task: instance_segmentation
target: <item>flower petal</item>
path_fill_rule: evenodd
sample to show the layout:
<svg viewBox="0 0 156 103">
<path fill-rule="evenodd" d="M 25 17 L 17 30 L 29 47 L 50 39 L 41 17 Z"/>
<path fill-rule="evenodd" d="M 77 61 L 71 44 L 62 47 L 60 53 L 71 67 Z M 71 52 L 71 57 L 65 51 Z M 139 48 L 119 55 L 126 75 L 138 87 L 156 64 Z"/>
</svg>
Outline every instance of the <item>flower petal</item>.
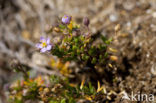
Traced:
<svg viewBox="0 0 156 103">
<path fill-rule="evenodd" d="M 40 38 L 40 42 L 46 42 L 46 40 L 42 35 Z"/>
<path fill-rule="evenodd" d="M 47 38 L 46 43 L 49 44 L 50 44 L 50 38 Z"/>
<path fill-rule="evenodd" d="M 39 51 L 43 53 L 47 51 L 46 47 L 44 48 L 43 48 Z"/>
<path fill-rule="evenodd" d="M 42 47 L 43 46 L 39 43 L 37 43 L 36 46 L 37 48 L 41 49 Z"/>
<path fill-rule="evenodd" d="M 47 45 L 46 49 L 48 50 L 48 51 L 52 49 L 52 45 Z"/>
</svg>

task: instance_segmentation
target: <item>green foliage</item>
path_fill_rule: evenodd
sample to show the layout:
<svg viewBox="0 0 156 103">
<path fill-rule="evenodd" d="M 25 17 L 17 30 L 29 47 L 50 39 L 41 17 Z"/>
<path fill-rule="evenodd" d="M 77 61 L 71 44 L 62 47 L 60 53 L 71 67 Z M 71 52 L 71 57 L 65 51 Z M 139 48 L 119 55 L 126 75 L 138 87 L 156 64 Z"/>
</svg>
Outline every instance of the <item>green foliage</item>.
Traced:
<svg viewBox="0 0 156 103">
<path fill-rule="evenodd" d="M 76 103 L 78 99 L 86 99 L 86 96 L 96 96 L 97 92 L 93 85 L 90 83 L 86 84 L 88 85 L 83 85 L 83 89 L 82 87 L 81 89 L 79 85 L 73 86 L 71 86 L 69 82 L 66 80 L 58 79 L 58 77 L 56 76 L 49 76 L 46 81 L 48 80 L 51 81 L 52 86 L 51 84 L 48 88 L 46 85 L 44 81 L 44 80 L 41 79 L 41 77 L 38 77 L 33 79 L 29 79 L 25 81 L 19 81 L 15 83 L 14 82 L 14 86 L 11 86 L 10 89 L 10 99 L 11 103 L 22 103 L 27 100 L 36 100 L 43 101 L 47 103 Z M 42 82 L 43 80 L 43 84 L 41 84 Z M 19 88 L 21 89 L 16 89 Z M 23 83 L 25 84 L 22 84 Z"/>
<path fill-rule="evenodd" d="M 54 75 L 52 75 L 51 74 L 50 79 L 51 84 L 54 84 L 59 83 L 60 79 L 60 78 Z"/>
<path fill-rule="evenodd" d="M 87 22 L 87 27 L 85 28 L 80 28 L 77 24 L 72 21 L 70 21 L 70 24 L 59 24 L 59 26 L 57 27 L 54 27 L 54 29 L 56 28 L 60 31 L 58 33 L 61 37 L 61 41 L 60 41 L 54 45 L 52 50 L 51 52 L 52 54 L 57 56 L 63 60 L 66 61 L 72 61 L 72 60 L 84 63 L 90 63 L 95 65 L 98 64 L 105 64 L 105 62 L 104 61 L 108 58 L 106 57 L 109 56 L 104 54 L 107 54 L 107 46 L 111 43 L 112 39 L 107 39 L 106 37 L 102 36 L 101 37 L 102 43 L 98 43 L 94 44 L 93 38 L 91 33 L 90 32 L 88 28 L 88 23 L 90 22 Z M 101 56 L 104 55 L 106 55 L 105 56 Z"/>
<path fill-rule="evenodd" d="M 90 95 L 95 95 L 96 94 L 96 90 L 95 90 L 94 86 L 91 86 L 93 85 L 89 82 L 88 86 L 84 86 L 81 91 L 81 89 L 79 89 L 79 92 L 82 92 L 82 90 L 85 94 Z"/>
<path fill-rule="evenodd" d="M 47 78 L 47 80 L 43 80 L 43 79 L 44 78 L 40 77 L 29 79 L 29 73 L 25 70 L 23 70 L 23 66 L 26 70 L 27 68 L 27 67 L 18 64 L 19 69 L 18 67 L 16 70 L 23 72 L 24 76 L 24 81 L 18 81 L 15 86 L 10 87 L 10 100 L 14 103 L 22 103 L 26 101 L 27 100 L 37 100 L 42 101 L 46 103 L 76 103 L 78 98 L 79 99 L 86 99 L 90 101 L 92 101 L 92 100 L 91 96 L 95 97 L 103 88 L 99 86 L 98 89 L 98 93 L 96 90 L 93 85 L 89 83 L 85 86 L 83 82 L 82 84 L 84 85 L 78 86 L 80 85 L 72 86 L 71 85 L 67 79 L 63 80 L 56 76 L 52 75 Z M 107 64 L 109 54 L 107 51 L 108 47 L 112 40 L 113 39 L 107 39 L 106 37 L 102 36 L 100 37 L 101 41 L 97 43 L 93 40 L 95 40 L 90 32 L 88 27 L 89 23 L 89 22 L 86 18 L 85 25 L 87 27 L 81 28 L 71 20 L 69 24 L 68 23 L 64 23 L 64 24 L 60 23 L 58 27 L 54 27 L 54 31 L 58 33 L 60 37 L 60 41 L 56 43 L 49 43 L 48 41 L 48 45 L 52 47 L 52 49 L 49 49 L 51 54 L 57 56 L 62 61 L 75 61 L 79 63 L 81 63 L 87 66 L 91 66 L 94 67 L 97 65 L 103 65 Z M 39 44 L 38 47 L 43 46 L 42 49 L 46 49 L 44 48 L 47 47 L 47 44 L 43 42 L 43 43 Z M 45 46 L 42 45 L 44 44 Z"/>
</svg>

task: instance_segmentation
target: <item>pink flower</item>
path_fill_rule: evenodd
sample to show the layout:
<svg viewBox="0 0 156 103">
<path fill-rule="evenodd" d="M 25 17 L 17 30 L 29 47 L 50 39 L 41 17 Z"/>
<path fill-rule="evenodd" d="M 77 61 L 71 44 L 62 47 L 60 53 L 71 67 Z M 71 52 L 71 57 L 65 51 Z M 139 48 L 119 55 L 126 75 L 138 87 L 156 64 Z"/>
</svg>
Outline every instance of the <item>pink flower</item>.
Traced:
<svg viewBox="0 0 156 103">
<path fill-rule="evenodd" d="M 40 49 L 40 52 L 45 53 L 43 52 L 50 51 L 52 48 L 52 44 L 50 44 L 50 38 L 47 38 L 47 39 L 43 37 L 40 37 L 40 43 L 38 43 L 37 42 L 36 47 Z"/>
<path fill-rule="evenodd" d="M 71 20 L 71 16 L 64 15 L 62 18 L 62 22 L 65 24 L 69 24 Z"/>
</svg>

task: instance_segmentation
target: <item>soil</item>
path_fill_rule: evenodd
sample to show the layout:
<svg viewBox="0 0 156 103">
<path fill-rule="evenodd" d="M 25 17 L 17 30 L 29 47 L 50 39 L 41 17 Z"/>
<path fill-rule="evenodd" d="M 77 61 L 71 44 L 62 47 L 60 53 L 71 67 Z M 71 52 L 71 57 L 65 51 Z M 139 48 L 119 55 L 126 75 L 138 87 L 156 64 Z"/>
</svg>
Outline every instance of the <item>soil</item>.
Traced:
<svg viewBox="0 0 156 103">
<path fill-rule="evenodd" d="M 0 68 L 0 103 L 5 103 L 5 95 L 3 91 L 5 91 L 4 86 L 12 81 L 17 78 L 16 73 L 11 72 L 9 65 L 13 58 L 17 58 L 23 61 L 31 61 L 34 63 L 42 64 L 34 62 L 33 56 L 37 53 L 33 51 L 35 51 L 34 44 L 39 38 L 41 34 L 45 36 L 45 29 L 54 24 L 58 20 L 56 19 L 60 17 L 64 14 L 72 15 L 72 18 L 78 22 L 78 23 L 82 22 L 82 18 L 86 16 L 90 18 L 90 27 L 91 31 L 95 34 L 99 33 L 106 36 L 116 38 L 111 45 L 112 47 L 117 49 L 119 51 L 115 54 L 118 58 L 115 77 L 116 76 L 115 82 L 109 82 L 103 77 L 101 82 L 103 83 L 108 90 L 113 90 L 118 94 L 112 99 L 111 103 L 135 103 L 134 101 L 130 102 L 125 100 L 121 101 L 121 92 L 125 91 L 129 95 L 133 92 L 139 94 L 152 94 L 156 97 L 156 0 L 80 0 L 39 0 L 1 0 L 0 3 Z M 114 29 L 117 24 L 120 24 L 120 30 L 116 35 Z M 150 101 L 143 101 L 141 102 L 135 102 L 138 103 L 150 103 Z M 44 60 L 48 61 L 45 55 Z M 48 65 L 45 62 L 44 66 Z"/>
</svg>

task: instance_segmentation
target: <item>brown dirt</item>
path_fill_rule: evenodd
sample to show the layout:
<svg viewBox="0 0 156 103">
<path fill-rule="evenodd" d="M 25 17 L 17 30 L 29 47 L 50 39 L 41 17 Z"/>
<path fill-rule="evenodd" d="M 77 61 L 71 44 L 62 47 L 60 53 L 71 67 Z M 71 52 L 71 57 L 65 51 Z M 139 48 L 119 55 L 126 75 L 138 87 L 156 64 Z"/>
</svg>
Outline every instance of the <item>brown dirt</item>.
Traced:
<svg viewBox="0 0 156 103">
<path fill-rule="evenodd" d="M 156 0 L 80 0 L 52 0 L 54 1 L 48 0 L 1 0 L 0 3 L 0 67 L 0 81 L 1 97 L 4 97 L 3 89 L 3 85 L 13 80 L 10 80 L 15 74 L 11 72 L 8 65 L 11 59 L 17 57 L 13 55 L 18 55 L 20 59 L 28 60 L 32 61 L 32 59 L 34 52 L 34 43 L 40 36 L 40 34 L 45 34 L 45 30 L 48 25 L 51 25 L 56 22 L 57 18 L 64 14 L 72 15 L 77 22 L 81 22 L 83 17 L 88 16 L 91 21 L 90 29 L 95 33 L 99 32 L 110 37 L 115 36 L 114 28 L 117 24 L 121 24 L 121 29 L 117 35 L 117 40 L 113 42 L 112 47 L 117 49 L 119 53 L 115 54 L 120 58 L 117 62 L 117 70 L 116 81 L 112 83 L 107 82 L 103 77 L 103 83 L 107 89 L 117 91 L 117 96 L 111 100 L 115 103 L 121 103 L 121 97 L 120 92 L 124 91 L 128 94 L 131 94 L 131 92 L 137 93 L 139 92 L 149 94 L 154 94 L 156 99 Z M 4 103 L 3 99 L 1 98 L 0 103 Z M 7 78 L 7 74 L 11 74 L 9 78 Z M 128 102 L 122 101 L 128 103 Z"/>
</svg>

